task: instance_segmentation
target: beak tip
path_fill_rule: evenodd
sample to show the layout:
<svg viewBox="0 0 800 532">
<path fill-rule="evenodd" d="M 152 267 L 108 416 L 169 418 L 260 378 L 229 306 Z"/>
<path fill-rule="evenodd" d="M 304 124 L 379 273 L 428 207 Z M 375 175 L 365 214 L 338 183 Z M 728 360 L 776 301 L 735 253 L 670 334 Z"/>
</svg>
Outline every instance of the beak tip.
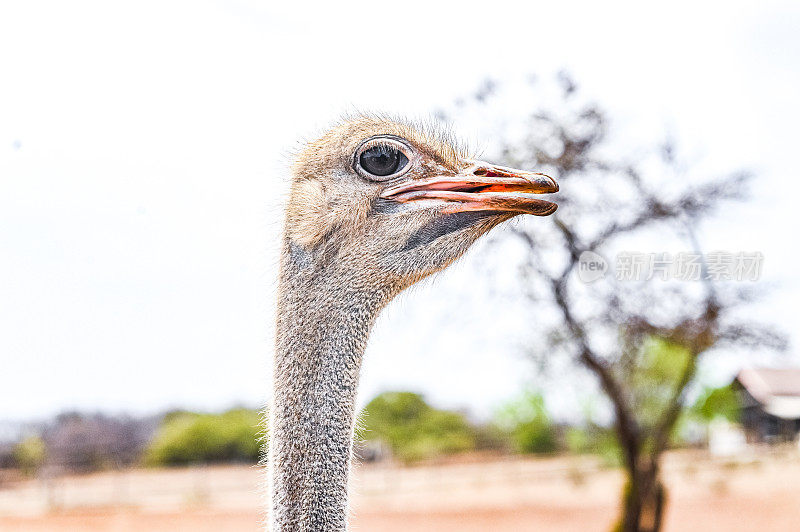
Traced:
<svg viewBox="0 0 800 532">
<path fill-rule="evenodd" d="M 548 175 L 544 174 L 542 174 L 546 179 L 548 182 L 550 190 L 547 191 L 547 193 L 555 193 L 559 191 L 559 185 L 557 181 L 552 177 Z"/>
</svg>

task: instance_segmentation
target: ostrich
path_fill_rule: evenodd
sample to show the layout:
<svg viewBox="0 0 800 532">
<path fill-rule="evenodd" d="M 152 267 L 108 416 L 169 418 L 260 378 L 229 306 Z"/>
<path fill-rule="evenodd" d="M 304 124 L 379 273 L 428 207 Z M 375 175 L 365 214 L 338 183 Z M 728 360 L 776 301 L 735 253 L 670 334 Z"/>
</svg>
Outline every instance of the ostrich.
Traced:
<svg viewBox="0 0 800 532">
<path fill-rule="evenodd" d="M 361 116 L 343 121 L 301 151 L 294 162 L 283 237 L 277 303 L 276 343 L 269 451 L 271 522 L 273 532 L 331 532 L 347 530 L 349 473 L 353 441 L 356 395 L 361 363 L 369 332 L 379 312 L 402 290 L 453 263 L 485 232 L 519 214 L 550 215 L 557 206 L 532 195 L 557 192 L 559 186 L 546 175 L 503 167 L 469 159 L 447 133 L 383 117 Z"/>
</svg>

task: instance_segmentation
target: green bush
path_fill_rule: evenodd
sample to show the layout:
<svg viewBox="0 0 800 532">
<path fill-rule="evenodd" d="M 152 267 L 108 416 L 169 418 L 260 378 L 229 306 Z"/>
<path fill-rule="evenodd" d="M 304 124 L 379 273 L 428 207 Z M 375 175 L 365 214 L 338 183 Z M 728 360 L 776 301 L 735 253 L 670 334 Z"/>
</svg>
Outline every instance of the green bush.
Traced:
<svg viewBox="0 0 800 532">
<path fill-rule="evenodd" d="M 557 449 L 557 443 L 556 432 L 546 410 L 543 398 L 540 394 L 529 392 L 524 392 L 521 397 L 502 408 L 496 415 L 496 423 L 500 428 L 508 433 L 514 446 L 518 452 L 527 453 L 551 453 Z"/>
<path fill-rule="evenodd" d="M 147 449 L 144 460 L 146 464 L 155 466 L 238 461 L 255 462 L 259 459 L 261 426 L 259 413 L 255 410 L 241 409 L 234 409 L 222 414 L 201 414 L 186 412 L 178 412 L 167 415 Z"/>
<path fill-rule="evenodd" d="M 476 431 L 461 413 L 433 409 L 419 394 L 408 392 L 388 392 L 375 397 L 362 411 L 362 426 L 361 437 L 366 440 L 379 440 L 385 442 L 390 448 L 394 456 L 406 462 L 412 462 L 437 456 L 473 450 L 476 445 Z"/>
<path fill-rule="evenodd" d="M 593 454 L 599 456 L 605 465 L 610 466 L 618 466 L 622 465 L 622 454 L 613 429 L 592 424 L 584 427 L 571 427 L 566 431 L 565 438 L 566 447 L 571 452 L 577 454 Z"/>
<path fill-rule="evenodd" d="M 707 423 L 718 417 L 724 418 L 731 422 L 735 422 L 739 421 L 740 408 L 736 392 L 730 384 L 719 388 L 712 388 L 706 387 L 691 409 L 691 414 L 702 421 Z"/>
<path fill-rule="evenodd" d="M 15 464 L 25 475 L 32 475 L 42 466 L 46 458 L 46 443 L 38 436 L 29 436 L 20 442 L 14 447 L 12 455 Z"/>
</svg>

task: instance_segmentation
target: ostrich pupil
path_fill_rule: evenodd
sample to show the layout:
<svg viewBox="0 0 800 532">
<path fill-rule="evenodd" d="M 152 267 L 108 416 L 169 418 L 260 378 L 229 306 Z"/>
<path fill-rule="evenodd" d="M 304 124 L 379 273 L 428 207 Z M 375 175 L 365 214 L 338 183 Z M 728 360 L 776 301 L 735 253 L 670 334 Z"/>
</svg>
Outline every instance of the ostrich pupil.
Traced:
<svg viewBox="0 0 800 532">
<path fill-rule="evenodd" d="M 376 176 L 387 176 L 395 173 L 404 167 L 408 160 L 405 155 L 398 150 L 388 146 L 375 146 L 364 151 L 360 156 L 359 162 L 362 168 L 369 173 Z"/>
</svg>

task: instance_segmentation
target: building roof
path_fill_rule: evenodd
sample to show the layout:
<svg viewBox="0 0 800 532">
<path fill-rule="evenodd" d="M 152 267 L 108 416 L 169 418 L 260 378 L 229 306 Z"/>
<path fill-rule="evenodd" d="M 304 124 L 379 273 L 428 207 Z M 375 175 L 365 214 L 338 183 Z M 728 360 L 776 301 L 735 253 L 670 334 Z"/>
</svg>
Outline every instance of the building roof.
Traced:
<svg viewBox="0 0 800 532">
<path fill-rule="evenodd" d="M 795 419 L 800 418 L 800 368 L 753 368 L 740 371 L 736 378 L 739 382 L 762 406 L 764 411 L 775 416 L 787 419 Z"/>
</svg>

